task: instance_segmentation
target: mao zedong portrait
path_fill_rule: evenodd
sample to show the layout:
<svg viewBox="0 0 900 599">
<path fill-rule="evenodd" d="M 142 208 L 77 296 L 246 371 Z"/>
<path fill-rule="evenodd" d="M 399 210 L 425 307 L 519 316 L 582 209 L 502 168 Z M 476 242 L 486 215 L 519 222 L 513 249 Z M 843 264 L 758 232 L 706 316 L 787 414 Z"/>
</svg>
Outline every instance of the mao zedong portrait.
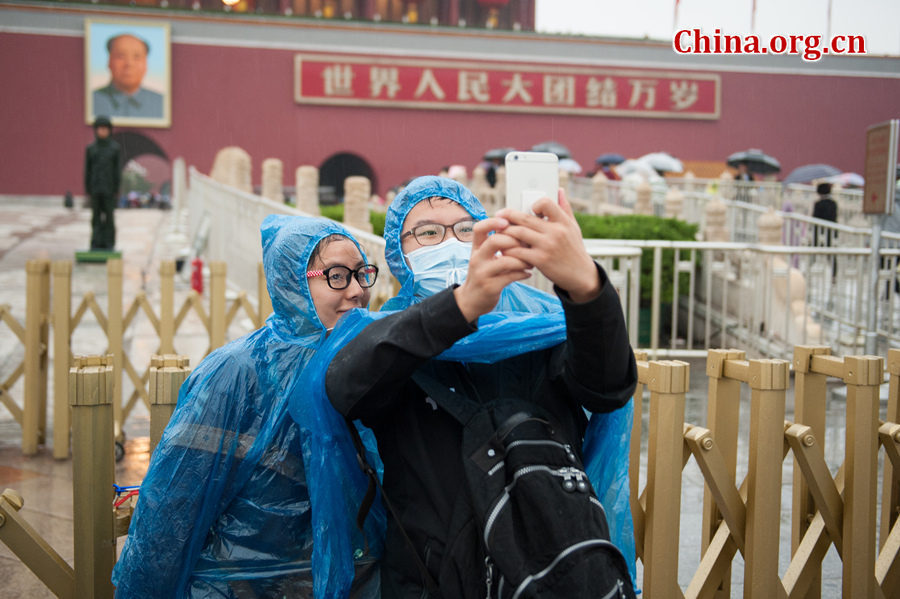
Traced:
<svg viewBox="0 0 900 599">
<path fill-rule="evenodd" d="M 150 51 L 150 45 L 144 40 L 127 32 L 112 37 L 108 40 L 106 46 L 109 54 L 108 67 L 110 74 L 110 81 L 106 86 L 93 90 L 93 113 L 117 117 L 140 117 L 163 118 L 163 95 L 141 86 L 147 69 L 147 57 Z"/>
</svg>

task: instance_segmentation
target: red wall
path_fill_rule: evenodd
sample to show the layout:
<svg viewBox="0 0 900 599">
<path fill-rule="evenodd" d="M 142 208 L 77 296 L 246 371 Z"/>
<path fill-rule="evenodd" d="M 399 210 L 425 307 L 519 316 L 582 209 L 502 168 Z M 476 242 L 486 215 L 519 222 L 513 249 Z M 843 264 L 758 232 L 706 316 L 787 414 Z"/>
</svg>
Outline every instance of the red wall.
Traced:
<svg viewBox="0 0 900 599">
<path fill-rule="evenodd" d="M 414 175 L 434 173 L 443 165 L 458 163 L 474 166 L 485 149 L 507 145 L 526 149 L 538 141 L 557 140 L 570 147 L 576 160 L 589 167 L 598 153 L 615 151 L 631 157 L 662 149 L 686 160 L 721 160 L 734 151 L 756 146 L 781 159 L 785 174 L 800 164 L 822 162 L 855 172 L 863 172 L 865 127 L 898 116 L 899 79 L 721 72 L 722 110 L 718 121 L 588 117 L 308 106 L 293 103 L 293 51 L 172 44 L 172 125 L 170 129 L 139 129 L 164 149 L 171 159 L 180 156 L 203 172 L 209 172 L 216 152 L 224 146 L 239 145 L 253 156 L 253 182 L 259 183 L 262 160 L 273 156 L 285 162 L 285 184 L 293 184 L 293 169 L 302 164 L 319 165 L 335 152 L 353 152 L 369 162 L 377 174 L 380 193 Z M 83 38 L 49 36 L 0 32 L 0 80 L 5 84 L 0 99 L 0 135 L 4 155 L 0 167 L 0 194 L 62 194 L 66 189 L 82 194 L 81 172 L 84 146 L 92 140 L 92 129 L 84 123 Z"/>
</svg>

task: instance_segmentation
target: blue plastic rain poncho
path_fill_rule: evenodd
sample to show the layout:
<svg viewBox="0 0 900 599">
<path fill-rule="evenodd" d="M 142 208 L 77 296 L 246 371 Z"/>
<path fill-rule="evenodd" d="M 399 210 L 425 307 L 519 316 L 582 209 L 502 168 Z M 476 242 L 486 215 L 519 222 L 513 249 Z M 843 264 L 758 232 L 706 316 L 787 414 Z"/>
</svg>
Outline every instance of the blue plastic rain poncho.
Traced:
<svg viewBox="0 0 900 599">
<path fill-rule="evenodd" d="M 452 180 L 439 177 L 428 176 L 415 179 L 392 202 L 388 211 L 385 228 L 386 258 L 392 272 L 402 285 L 398 295 L 386 302 L 379 314 L 354 310 L 343 319 L 296 386 L 299 392 L 292 394 L 291 412 L 296 419 L 313 406 L 326 412 L 330 405 L 324 389 L 324 376 L 327 365 L 340 348 L 371 322 L 419 301 L 414 292 L 413 275 L 403 255 L 400 236 L 404 220 L 414 205 L 427 198 L 442 197 L 456 201 L 476 220 L 487 218 L 483 207 L 468 189 Z M 436 358 L 463 362 L 493 363 L 513 356 L 554 346 L 566 340 L 565 317 L 559 299 L 524 284 L 512 283 L 503 292 L 497 308 L 479 318 L 477 331 L 461 339 Z M 629 403 L 615 412 L 591 415 L 583 447 L 585 468 L 606 510 L 612 539 L 625 555 L 633 580 L 635 576 L 635 550 L 629 498 L 627 449 L 634 407 Z"/>
<path fill-rule="evenodd" d="M 344 421 L 292 420 L 287 412 L 286 393 L 328 335 L 317 315 L 305 276 L 310 255 L 320 240 L 334 234 L 350 236 L 340 225 L 319 219 L 269 215 L 262 224 L 263 259 L 273 310 L 264 327 L 218 349 L 203 360 L 181 388 L 177 407 L 151 459 L 125 546 L 112 576 L 121 597 L 231 597 L 244 596 L 311 597 L 313 580 L 317 597 L 347 597 L 356 567 L 373 562 L 380 552 L 385 518 L 378 504 L 367 519 L 368 554 L 363 555 L 366 542 L 355 525 L 356 510 L 368 486 L 354 459 L 349 465 L 309 453 L 309 436 L 333 434 L 324 427 L 335 426 L 346 432 Z M 356 596 L 377 597 L 378 574 L 373 570 L 374 587 Z M 336 549 L 326 541 L 332 532 L 347 542 Z M 347 563 L 350 567 L 336 573 L 334 563 Z M 329 552 L 342 549 L 347 555 L 336 556 Z M 326 496 L 330 502 L 323 505 L 317 496 Z"/>
</svg>

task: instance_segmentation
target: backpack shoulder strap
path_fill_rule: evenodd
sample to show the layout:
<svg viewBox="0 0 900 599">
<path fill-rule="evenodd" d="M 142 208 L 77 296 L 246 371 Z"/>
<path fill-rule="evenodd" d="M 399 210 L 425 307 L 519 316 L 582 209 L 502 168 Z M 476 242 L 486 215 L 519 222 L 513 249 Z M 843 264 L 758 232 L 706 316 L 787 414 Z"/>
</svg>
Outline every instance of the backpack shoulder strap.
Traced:
<svg viewBox="0 0 900 599">
<path fill-rule="evenodd" d="M 368 541 L 365 537 L 364 523 L 375 497 L 375 486 L 381 492 L 382 500 L 392 515 L 414 557 L 424 585 L 430 596 L 436 594 L 438 589 L 437 583 L 428 571 L 425 565 L 419 556 L 414 544 L 401 524 L 398 515 L 389 499 L 385 493 L 376 471 L 368 462 L 364 445 L 355 424 L 348 418 L 344 418 L 356 449 L 359 466 L 369 479 L 369 485 L 365 496 L 362 501 L 357 514 L 357 525 L 364 537 L 367 551 L 368 553 Z"/>
<path fill-rule="evenodd" d="M 478 403 L 460 393 L 453 392 L 433 377 L 419 369 L 412 376 L 413 381 L 435 401 L 442 409 L 448 413 L 462 425 L 466 426 L 471 420 L 482 408 Z"/>
</svg>

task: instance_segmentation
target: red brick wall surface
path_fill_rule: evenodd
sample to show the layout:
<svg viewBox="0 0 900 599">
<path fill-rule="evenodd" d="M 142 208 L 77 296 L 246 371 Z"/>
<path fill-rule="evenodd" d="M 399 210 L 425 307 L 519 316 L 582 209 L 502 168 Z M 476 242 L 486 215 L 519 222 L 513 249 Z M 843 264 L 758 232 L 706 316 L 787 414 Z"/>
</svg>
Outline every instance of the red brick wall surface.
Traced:
<svg viewBox="0 0 900 599">
<path fill-rule="evenodd" d="M 210 170 L 215 153 L 224 146 L 238 145 L 253 157 L 253 181 L 259 183 L 262 160 L 273 156 L 284 161 L 285 184 L 292 185 L 294 169 L 302 164 L 318 165 L 337 152 L 351 152 L 368 161 L 376 173 L 380 193 L 412 176 L 435 173 L 443 166 L 454 163 L 476 166 L 484 150 L 503 145 L 526 149 L 539 141 L 556 140 L 570 147 L 576 160 L 590 168 L 597 154 L 616 151 L 630 157 L 662 149 L 686 160 L 723 160 L 731 152 L 757 146 L 780 159 L 785 172 L 804 163 L 825 162 L 849 171 L 863 172 L 865 127 L 898 116 L 900 77 L 885 78 L 721 71 L 721 115 L 718 120 L 702 121 L 649 118 L 598 117 L 299 105 L 293 99 L 293 50 L 201 45 L 172 42 L 172 125 L 169 129 L 133 128 L 152 139 L 172 158 L 181 157 L 204 173 Z M 84 121 L 84 50 L 82 37 L 32 34 L 0 31 L 0 138 L 4 147 L 0 173 L 0 194 L 62 194 L 66 189 L 82 194 L 81 174 L 84 146 L 92 140 L 92 130 Z M 709 69 L 691 69 L 700 73 L 717 73 Z M 687 56 L 683 68 L 692 68 Z"/>
</svg>

